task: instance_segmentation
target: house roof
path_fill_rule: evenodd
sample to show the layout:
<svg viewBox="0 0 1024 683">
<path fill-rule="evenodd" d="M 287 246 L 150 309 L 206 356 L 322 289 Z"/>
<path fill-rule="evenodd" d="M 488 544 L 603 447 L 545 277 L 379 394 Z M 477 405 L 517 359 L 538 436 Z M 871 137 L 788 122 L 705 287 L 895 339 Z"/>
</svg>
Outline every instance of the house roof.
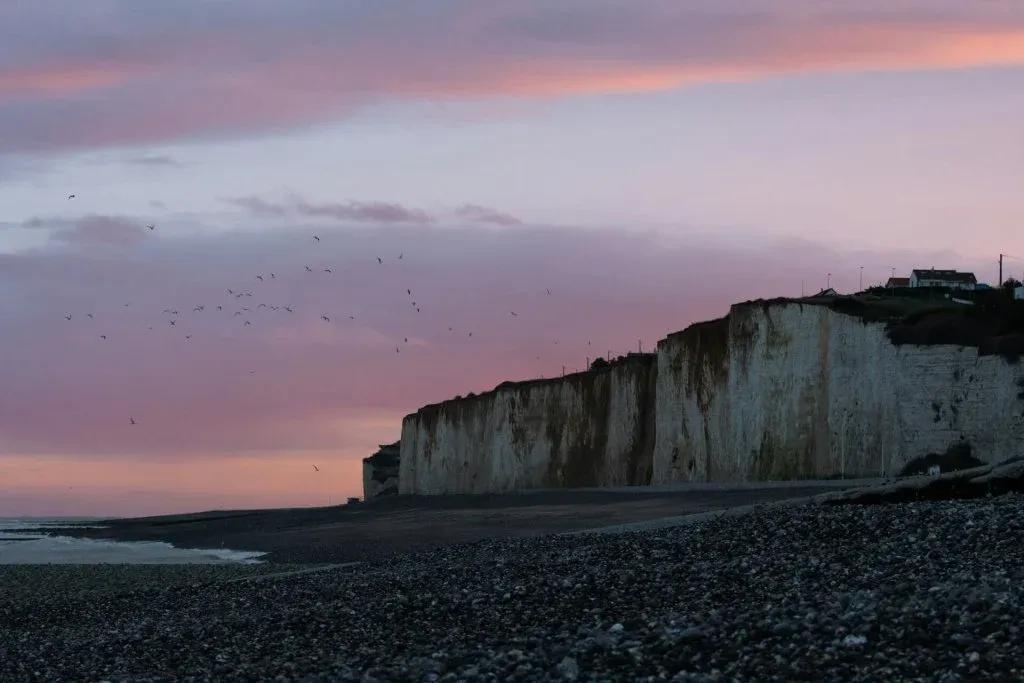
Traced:
<svg viewBox="0 0 1024 683">
<path fill-rule="evenodd" d="M 910 277 L 889 277 L 887 283 L 888 285 L 897 286 L 905 286 L 909 285 Z"/>
<path fill-rule="evenodd" d="M 954 282 L 977 283 L 977 279 L 973 273 L 965 272 L 959 272 L 955 270 L 921 269 L 914 269 L 911 273 L 919 278 L 917 279 L 936 280 Z"/>
</svg>

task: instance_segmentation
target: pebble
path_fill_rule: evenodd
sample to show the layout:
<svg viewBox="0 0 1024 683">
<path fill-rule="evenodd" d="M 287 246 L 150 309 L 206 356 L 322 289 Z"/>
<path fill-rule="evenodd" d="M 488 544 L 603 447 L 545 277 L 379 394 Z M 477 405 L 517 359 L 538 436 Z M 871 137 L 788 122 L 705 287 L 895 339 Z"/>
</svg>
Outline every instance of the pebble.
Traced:
<svg viewBox="0 0 1024 683">
<path fill-rule="evenodd" d="M 281 572 L 282 566 L 0 566 L 0 681 L 204 682 L 209 681 L 453 681 L 882 681 L 1024 680 L 1024 496 L 1008 495 L 976 500 L 923 502 L 892 505 L 779 507 L 672 528 L 603 535 L 494 540 L 442 548 L 350 568 L 236 581 L 240 577 Z"/>
</svg>

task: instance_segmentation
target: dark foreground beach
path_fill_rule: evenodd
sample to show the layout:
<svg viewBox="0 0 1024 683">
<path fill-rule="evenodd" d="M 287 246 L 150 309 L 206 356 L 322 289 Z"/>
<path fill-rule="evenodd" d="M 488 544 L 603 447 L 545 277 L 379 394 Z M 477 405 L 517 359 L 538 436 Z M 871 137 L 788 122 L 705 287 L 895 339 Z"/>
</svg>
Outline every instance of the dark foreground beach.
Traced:
<svg viewBox="0 0 1024 683">
<path fill-rule="evenodd" d="M 1024 495 L 1011 494 L 973 499 L 873 505 L 808 503 L 759 507 L 746 513 L 713 515 L 687 524 L 636 531 L 524 536 L 457 543 L 345 565 L 297 564 L 162 566 L 0 566 L 0 681 L 608 681 L 1021 681 L 1024 672 Z M 490 514 L 506 520 L 544 508 L 539 498 L 518 508 L 477 506 L 478 524 Z M 417 527 L 403 515 L 434 517 L 397 500 L 382 516 L 397 515 L 406 530 Z M 454 501 L 436 502 L 435 516 L 467 510 Z"/>
<path fill-rule="evenodd" d="M 275 566 L 0 566 L 0 681 L 656 681 L 1020 681 L 1024 675 L 1024 501 L 1018 494 L 987 499 L 876 506 L 779 507 L 672 528 L 621 534 L 566 535 L 481 541 L 342 568 Z"/>
</svg>

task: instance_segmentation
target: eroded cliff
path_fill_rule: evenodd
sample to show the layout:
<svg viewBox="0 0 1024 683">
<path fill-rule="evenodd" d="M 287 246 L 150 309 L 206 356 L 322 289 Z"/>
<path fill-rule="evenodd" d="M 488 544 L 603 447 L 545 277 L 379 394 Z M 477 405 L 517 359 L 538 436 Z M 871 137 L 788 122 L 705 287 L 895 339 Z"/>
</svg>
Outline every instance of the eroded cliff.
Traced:
<svg viewBox="0 0 1024 683">
<path fill-rule="evenodd" d="M 896 474 L 907 462 L 930 453 L 941 453 L 957 442 L 968 442 L 977 456 L 990 464 L 1024 453 L 1024 364 L 1015 361 L 1020 336 L 998 334 L 999 316 L 963 322 L 963 314 L 930 315 L 927 321 L 905 319 L 899 322 L 869 313 L 859 301 L 841 300 L 830 304 L 789 301 L 755 302 L 734 306 L 727 317 L 692 326 L 659 342 L 653 483 L 760 480 Z"/>
<path fill-rule="evenodd" d="M 404 494 L 473 493 L 536 488 L 635 485 L 651 482 L 655 419 L 656 354 L 632 354 L 602 367 L 557 378 L 502 384 L 490 392 L 427 406 L 404 419 L 401 433 L 399 491 Z"/>
</svg>

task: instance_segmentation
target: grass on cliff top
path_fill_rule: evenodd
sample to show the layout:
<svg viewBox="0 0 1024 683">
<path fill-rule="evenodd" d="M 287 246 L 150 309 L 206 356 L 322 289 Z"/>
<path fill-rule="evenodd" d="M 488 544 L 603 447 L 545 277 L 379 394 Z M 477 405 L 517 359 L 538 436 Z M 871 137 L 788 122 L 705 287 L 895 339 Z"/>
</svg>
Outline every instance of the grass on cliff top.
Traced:
<svg viewBox="0 0 1024 683">
<path fill-rule="evenodd" d="M 957 303 L 945 298 L 944 293 L 923 291 L 914 295 L 890 296 L 871 294 L 842 297 L 822 297 L 797 301 L 828 306 L 838 312 L 857 317 L 866 322 L 886 322 L 886 334 L 894 345 L 953 345 L 978 348 L 980 355 L 997 355 L 1012 363 L 1016 363 L 1024 353 L 1024 301 L 1013 299 L 1008 292 L 1001 290 L 953 293 L 955 297 L 973 301 L 973 304 Z"/>
</svg>

